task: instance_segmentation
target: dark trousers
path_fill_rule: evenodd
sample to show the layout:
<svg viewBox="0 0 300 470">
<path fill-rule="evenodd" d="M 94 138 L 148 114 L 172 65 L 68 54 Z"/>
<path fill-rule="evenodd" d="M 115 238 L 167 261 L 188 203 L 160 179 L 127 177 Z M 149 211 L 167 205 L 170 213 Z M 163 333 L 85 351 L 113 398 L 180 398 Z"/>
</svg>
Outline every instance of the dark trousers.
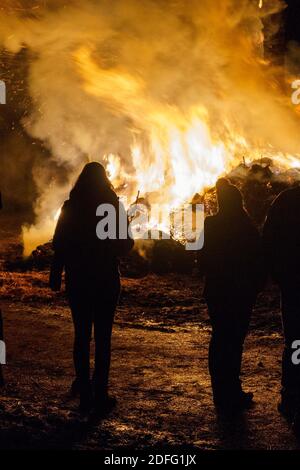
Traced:
<svg viewBox="0 0 300 470">
<path fill-rule="evenodd" d="M 3 340 L 3 326 L 2 315 L 1 308 L 0 310 L 0 340 Z M 2 368 L 2 366 L 0 363 L 0 386 L 3 386 L 4 384 L 4 380 Z"/>
<path fill-rule="evenodd" d="M 68 290 L 69 303 L 71 308 L 75 334 L 73 356 L 76 375 L 79 382 L 81 391 L 84 392 L 90 385 L 90 344 L 93 325 L 94 327 L 95 355 L 95 365 L 93 377 L 93 382 L 95 393 L 95 398 L 101 400 L 107 396 L 111 353 L 111 339 L 114 316 L 120 293 L 120 281 L 118 279 L 110 282 L 102 282 L 97 286 L 92 284 L 86 285 L 82 285 L 76 289 L 73 287 Z"/>
<path fill-rule="evenodd" d="M 239 300 L 233 297 L 225 295 L 215 298 L 211 298 L 207 299 L 208 309 L 212 327 L 211 341 L 209 347 L 209 369 L 213 393 L 215 404 L 222 406 L 234 404 L 235 400 L 240 396 L 242 390 L 240 378 L 243 346 L 248 329 L 252 306 L 252 302 L 246 302 L 242 299 Z"/>
<path fill-rule="evenodd" d="M 281 286 L 281 297 L 282 319 L 284 338 L 284 346 L 282 362 L 282 397 L 298 402 L 298 407 L 300 404 L 300 364 L 294 364 L 292 360 L 292 355 L 297 350 L 292 348 L 292 345 L 295 340 L 300 340 L 300 286 L 290 283 L 287 285 Z"/>
</svg>

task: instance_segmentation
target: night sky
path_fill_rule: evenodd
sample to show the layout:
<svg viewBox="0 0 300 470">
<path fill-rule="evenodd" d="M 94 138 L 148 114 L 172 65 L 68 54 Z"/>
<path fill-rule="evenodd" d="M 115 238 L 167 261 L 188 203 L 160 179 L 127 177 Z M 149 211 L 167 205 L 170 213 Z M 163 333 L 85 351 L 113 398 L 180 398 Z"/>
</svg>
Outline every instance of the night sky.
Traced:
<svg viewBox="0 0 300 470">
<path fill-rule="evenodd" d="M 286 0 L 288 7 L 286 11 L 286 41 L 295 40 L 299 42 L 300 42 L 300 0 Z"/>
</svg>

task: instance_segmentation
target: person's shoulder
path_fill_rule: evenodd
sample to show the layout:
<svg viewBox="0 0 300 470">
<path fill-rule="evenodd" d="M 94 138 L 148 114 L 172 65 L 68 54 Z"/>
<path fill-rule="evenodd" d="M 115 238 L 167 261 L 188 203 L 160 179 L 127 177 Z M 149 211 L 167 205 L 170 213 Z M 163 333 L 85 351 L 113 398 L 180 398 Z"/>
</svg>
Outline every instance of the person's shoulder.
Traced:
<svg viewBox="0 0 300 470">
<path fill-rule="evenodd" d="M 204 225 L 207 230 L 208 227 L 208 229 L 218 224 L 218 219 L 217 215 L 208 215 L 210 216 L 206 216 L 204 221 Z"/>
<path fill-rule="evenodd" d="M 110 188 L 107 188 L 104 192 L 102 197 L 104 198 L 102 199 L 106 201 L 104 202 L 115 204 L 119 202 L 119 198 L 114 190 Z"/>
<path fill-rule="evenodd" d="M 66 199 L 68 200 L 65 200 L 61 208 L 61 213 L 66 211 L 67 210 L 71 207 L 71 203 L 70 199 Z"/>
<path fill-rule="evenodd" d="M 69 198 L 67 201 L 66 199 L 61 207 L 60 212 L 60 218 L 65 218 L 65 216 L 71 213 L 72 213 L 72 202 Z"/>
<path fill-rule="evenodd" d="M 289 188 L 282 191 L 275 199 L 272 204 L 273 207 L 279 206 L 290 203 L 295 201 L 300 203 L 300 186 L 296 186 L 296 187 Z"/>
</svg>

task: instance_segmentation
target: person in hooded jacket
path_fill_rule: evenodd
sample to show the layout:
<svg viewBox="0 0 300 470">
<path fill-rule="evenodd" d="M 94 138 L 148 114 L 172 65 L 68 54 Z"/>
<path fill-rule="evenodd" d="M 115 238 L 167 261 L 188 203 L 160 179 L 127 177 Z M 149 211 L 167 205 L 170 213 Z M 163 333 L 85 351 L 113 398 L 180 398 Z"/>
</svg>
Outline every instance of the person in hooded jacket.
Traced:
<svg viewBox="0 0 300 470">
<path fill-rule="evenodd" d="M 199 251 L 198 262 L 200 273 L 205 276 L 204 296 L 206 300 L 212 328 L 211 338 L 209 348 L 209 369 L 215 406 L 218 412 L 229 414 L 235 413 L 251 406 L 253 397 L 252 393 L 243 391 L 240 378 L 243 347 L 248 329 L 251 314 L 258 292 L 263 287 L 265 278 L 265 270 L 260 236 L 258 231 L 252 222 L 244 207 L 241 192 L 225 178 L 221 178 L 216 185 L 216 189 L 218 204 L 218 211 L 216 215 L 206 217 L 204 225 L 204 248 Z"/>
<path fill-rule="evenodd" d="M 281 293 L 281 299 L 282 321 L 284 337 L 284 347 L 282 361 L 282 376 L 281 401 L 278 408 L 287 418 L 293 420 L 297 413 L 298 433 L 300 429 L 300 370 L 299 357 L 300 335 L 300 222 L 300 186 L 295 186 L 280 193 L 273 202 L 268 212 L 264 226 L 263 233 L 264 248 L 270 273 L 273 279 L 279 286 Z"/>
<path fill-rule="evenodd" d="M 3 323 L 1 307 L 0 309 L 0 341 L 3 341 Z M 3 373 L 2 366 L 0 363 L 0 387 L 3 387 L 5 383 Z M 2 195 L 0 191 L 0 211 L 2 208 Z"/>
<path fill-rule="evenodd" d="M 70 193 L 69 199 L 64 203 L 58 220 L 53 239 L 53 246 L 54 254 L 50 276 L 50 285 L 53 290 L 59 290 L 61 285 L 61 273 L 65 269 L 65 282 L 67 295 L 72 314 L 75 335 L 73 355 L 76 377 L 72 385 L 72 393 L 80 393 L 80 410 L 86 413 L 93 408 L 100 413 L 107 413 L 115 404 L 115 399 L 108 395 L 108 385 L 111 351 L 111 339 L 114 316 L 120 293 L 119 257 L 128 253 L 132 249 L 134 243 L 127 231 L 127 238 L 113 237 L 109 236 L 105 239 L 99 239 L 96 232 L 97 225 L 101 219 L 96 215 L 97 208 L 104 203 L 114 207 L 116 219 L 116 234 L 119 233 L 119 216 L 121 210 L 123 219 L 128 222 L 124 207 L 119 201 L 107 176 L 104 167 L 99 163 L 93 162 L 85 165 L 74 186 Z M 90 378 L 90 344 L 93 326 L 95 345 L 95 364 L 92 382 Z"/>
</svg>

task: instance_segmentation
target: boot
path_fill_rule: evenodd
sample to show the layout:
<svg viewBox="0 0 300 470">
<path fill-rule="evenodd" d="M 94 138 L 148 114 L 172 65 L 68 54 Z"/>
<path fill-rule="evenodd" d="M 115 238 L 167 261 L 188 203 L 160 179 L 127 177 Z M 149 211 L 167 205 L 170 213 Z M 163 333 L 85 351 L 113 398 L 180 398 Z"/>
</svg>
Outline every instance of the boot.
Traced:
<svg viewBox="0 0 300 470">
<path fill-rule="evenodd" d="M 84 414 L 88 414 L 91 410 L 93 406 L 93 396 L 92 389 L 90 385 L 91 384 L 87 384 L 83 386 L 81 386 L 80 395 L 80 403 L 79 408 L 80 412 Z"/>
<path fill-rule="evenodd" d="M 288 421 L 292 421 L 299 407 L 299 400 L 298 393 L 287 393 L 286 391 L 282 391 L 281 394 L 281 400 L 278 404 L 278 410 Z"/>
<path fill-rule="evenodd" d="M 0 363 L 0 387 L 2 387 L 6 384 L 5 383 L 3 375 L 2 366 Z"/>
<path fill-rule="evenodd" d="M 75 398 L 79 396 L 80 394 L 80 382 L 78 378 L 74 379 L 71 385 L 70 391 L 70 395 Z"/>
<path fill-rule="evenodd" d="M 94 405 L 94 410 L 96 415 L 103 418 L 108 415 L 109 415 L 111 411 L 115 408 L 117 404 L 117 400 L 115 397 L 106 395 L 108 396 L 97 399 L 95 400 Z"/>
<path fill-rule="evenodd" d="M 253 404 L 253 400 L 254 394 L 251 392 L 247 392 L 241 391 L 240 397 L 238 399 L 239 406 L 243 409 L 247 409 L 251 408 Z"/>
</svg>

